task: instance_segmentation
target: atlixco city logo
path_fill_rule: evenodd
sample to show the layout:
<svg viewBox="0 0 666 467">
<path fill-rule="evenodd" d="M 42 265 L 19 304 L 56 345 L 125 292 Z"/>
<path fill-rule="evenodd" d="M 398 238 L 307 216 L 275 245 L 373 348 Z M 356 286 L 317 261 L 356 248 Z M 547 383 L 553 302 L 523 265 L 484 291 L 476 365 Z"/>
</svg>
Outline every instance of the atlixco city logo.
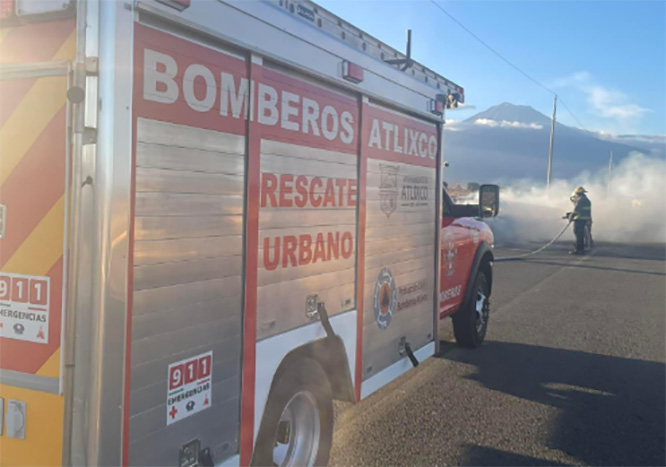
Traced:
<svg viewBox="0 0 666 467">
<path fill-rule="evenodd" d="M 383 268 L 379 274 L 375 287 L 374 296 L 374 314 L 376 323 L 381 330 L 387 329 L 390 324 L 392 316 L 396 309 L 397 303 L 397 288 L 391 272 L 388 268 Z"/>
<path fill-rule="evenodd" d="M 386 215 L 388 219 L 397 207 L 398 185 L 398 178 L 399 166 L 379 164 L 381 177 L 379 189 L 380 199 L 380 208 Z"/>
</svg>

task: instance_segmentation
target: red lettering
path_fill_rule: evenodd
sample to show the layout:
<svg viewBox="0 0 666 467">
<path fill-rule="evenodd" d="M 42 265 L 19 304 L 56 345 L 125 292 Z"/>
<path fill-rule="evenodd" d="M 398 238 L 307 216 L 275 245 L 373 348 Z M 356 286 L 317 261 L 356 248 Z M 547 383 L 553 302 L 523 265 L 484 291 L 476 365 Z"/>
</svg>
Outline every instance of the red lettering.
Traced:
<svg viewBox="0 0 666 467">
<path fill-rule="evenodd" d="M 335 206 L 335 192 L 334 183 L 333 179 L 328 178 L 327 181 L 323 205 L 323 207 L 330 205 Z"/>
<path fill-rule="evenodd" d="M 344 188 L 347 183 L 347 179 L 336 179 L 336 186 L 337 186 L 339 190 L 338 191 L 339 197 L 338 206 L 342 206 L 343 204 L 343 200 Z"/>
<path fill-rule="evenodd" d="M 279 262 L 280 254 L 280 237 L 275 237 L 275 244 L 274 249 L 273 260 L 270 259 L 270 238 L 264 238 L 263 252 L 263 256 L 264 268 L 269 271 L 276 269 Z"/>
<path fill-rule="evenodd" d="M 347 231 L 343 233 L 342 238 L 342 256 L 346 259 L 350 257 L 352 253 L 353 249 L 353 238 L 351 233 Z"/>
<path fill-rule="evenodd" d="M 310 181 L 306 175 L 261 173 L 261 207 L 274 207 L 287 208 L 294 207 L 303 208 L 309 205 L 315 208 L 323 207 L 339 207 L 344 206 L 355 207 L 357 202 L 357 180 L 353 179 L 312 177 Z"/>
<path fill-rule="evenodd" d="M 267 203 L 267 197 L 270 197 L 270 203 L 271 207 L 277 207 L 277 200 L 275 195 L 275 191 L 277 187 L 277 178 L 274 174 L 268 173 L 262 173 L 261 203 L 261 207 L 266 207 Z"/>
<path fill-rule="evenodd" d="M 337 259 L 339 258 L 340 248 L 340 232 L 331 233 L 330 231 L 327 235 L 328 251 L 328 260 L 333 259 L 333 255 Z"/>
<path fill-rule="evenodd" d="M 296 179 L 295 184 L 296 190 L 298 194 L 294 199 L 294 203 L 296 206 L 301 208 L 306 206 L 308 198 L 308 193 L 307 188 L 308 181 L 306 177 L 300 174 Z"/>
<path fill-rule="evenodd" d="M 297 266 L 297 261 L 295 252 L 298 244 L 296 237 L 290 235 L 283 238 L 283 246 L 284 244 L 283 253 L 282 264 L 283 268 L 288 267 L 288 262 L 290 262 L 293 267 Z"/>
<path fill-rule="evenodd" d="M 311 182 L 309 191 L 310 195 L 310 201 L 313 207 L 319 207 L 322 203 L 322 196 L 320 195 L 315 196 L 316 184 L 320 188 L 324 185 L 321 179 L 317 177 L 314 177 Z"/>
<path fill-rule="evenodd" d="M 312 263 L 316 263 L 320 258 L 322 261 L 326 261 L 326 255 L 324 238 L 321 232 L 317 234 L 316 243 L 313 259 Z"/>
<path fill-rule="evenodd" d="M 357 191 L 356 189 L 357 185 L 357 181 L 354 179 L 349 179 L 348 182 L 348 191 L 347 202 L 348 206 L 355 206 L 356 204 L 356 197 Z"/>
<path fill-rule="evenodd" d="M 311 248 L 312 240 L 311 236 L 307 234 L 299 235 L 299 265 L 304 265 L 310 263 L 312 259 L 312 253 Z"/>
<path fill-rule="evenodd" d="M 291 197 L 287 197 L 286 195 L 290 195 L 293 191 L 292 185 L 293 179 L 293 175 L 289 174 L 281 174 L 280 177 L 280 183 L 279 206 L 282 207 L 292 207 L 292 202 Z"/>
</svg>

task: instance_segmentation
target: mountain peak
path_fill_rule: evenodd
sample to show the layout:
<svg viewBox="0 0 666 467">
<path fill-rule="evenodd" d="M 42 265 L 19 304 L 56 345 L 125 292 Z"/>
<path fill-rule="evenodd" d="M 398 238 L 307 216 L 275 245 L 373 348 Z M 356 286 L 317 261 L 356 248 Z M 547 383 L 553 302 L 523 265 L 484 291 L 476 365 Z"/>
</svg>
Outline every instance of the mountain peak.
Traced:
<svg viewBox="0 0 666 467">
<path fill-rule="evenodd" d="M 529 106 L 521 105 L 516 105 L 506 102 L 496 105 L 465 120 L 466 123 L 473 123 L 479 119 L 485 119 L 497 121 L 517 122 L 526 124 L 535 123 L 545 125 L 550 124 L 550 118 L 546 116 Z"/>
</svg>

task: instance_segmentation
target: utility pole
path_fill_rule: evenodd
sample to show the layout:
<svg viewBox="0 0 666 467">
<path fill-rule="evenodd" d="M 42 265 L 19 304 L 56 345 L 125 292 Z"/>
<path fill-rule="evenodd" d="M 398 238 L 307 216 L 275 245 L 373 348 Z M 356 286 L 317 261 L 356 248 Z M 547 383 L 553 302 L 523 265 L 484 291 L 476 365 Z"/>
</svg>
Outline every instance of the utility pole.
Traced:
<svg viewBox="0 0 666 467">
<path fill-rule="evenodd" d="M 607 188 L 607 196 L 610 196 L 611 188 L 612 177 L 613 165 L 613 153 L 611 149 L 609 159 L 608 173 Z"/>
<path fill-rule="evenodd" d="M 552 162 L 554 139 L 554 134 L 556 118 L 557 94 L 554 97 L 554 104 L 552 120 L 551 127 L 550 140 L 548 160 L 547 177 L 547 189 L 549 189 L 551 182 Z"/>
</svg>

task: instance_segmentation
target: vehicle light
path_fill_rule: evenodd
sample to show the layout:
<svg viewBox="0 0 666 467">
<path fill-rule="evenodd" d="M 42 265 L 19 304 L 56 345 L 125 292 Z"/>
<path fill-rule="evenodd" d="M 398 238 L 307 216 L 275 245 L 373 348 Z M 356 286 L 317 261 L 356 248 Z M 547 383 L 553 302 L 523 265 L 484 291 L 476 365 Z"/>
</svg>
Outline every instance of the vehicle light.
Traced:
<svg viewBox="0 0 666 467">
<path fill-rule="evenodd" d="M 343 70 L 342 74 L 344 79 L 353 83 L 357 84 L 363 81 L 364 77 L 364 69 L 360 66 L 352 63 L 344 59 L 343 64 Z"/>
<path fill-rule="evenodd" d="M 430 109 L 431 113 L 438 115 L 443 115 L 445 107 L 446 96 L 443 94 L 437 94 L 436 98 L 430 101 Z"/>
<path fill-rule="evenodd" d="M 62 12 L 69 9 L 72 2 L 72 0 L 60 0 L 56 1 L 52 0 L 16 0 L 15 5 L 16 10 L 15 11 L 18 17 L 39 15 Z"/>
<path fill-rule="evenodd" d="M 178 10 L 178 11 L 182 11 L 190 7 L 191 5 L 191 0 L 156 0 L 160 3 Z"/>
<path fill-rule="evenodd" d="M 14 11 L 14 0 L 0 0 L 0 20 L 3 20 L 8 18 L 13 15 Z"/>
</svg>

